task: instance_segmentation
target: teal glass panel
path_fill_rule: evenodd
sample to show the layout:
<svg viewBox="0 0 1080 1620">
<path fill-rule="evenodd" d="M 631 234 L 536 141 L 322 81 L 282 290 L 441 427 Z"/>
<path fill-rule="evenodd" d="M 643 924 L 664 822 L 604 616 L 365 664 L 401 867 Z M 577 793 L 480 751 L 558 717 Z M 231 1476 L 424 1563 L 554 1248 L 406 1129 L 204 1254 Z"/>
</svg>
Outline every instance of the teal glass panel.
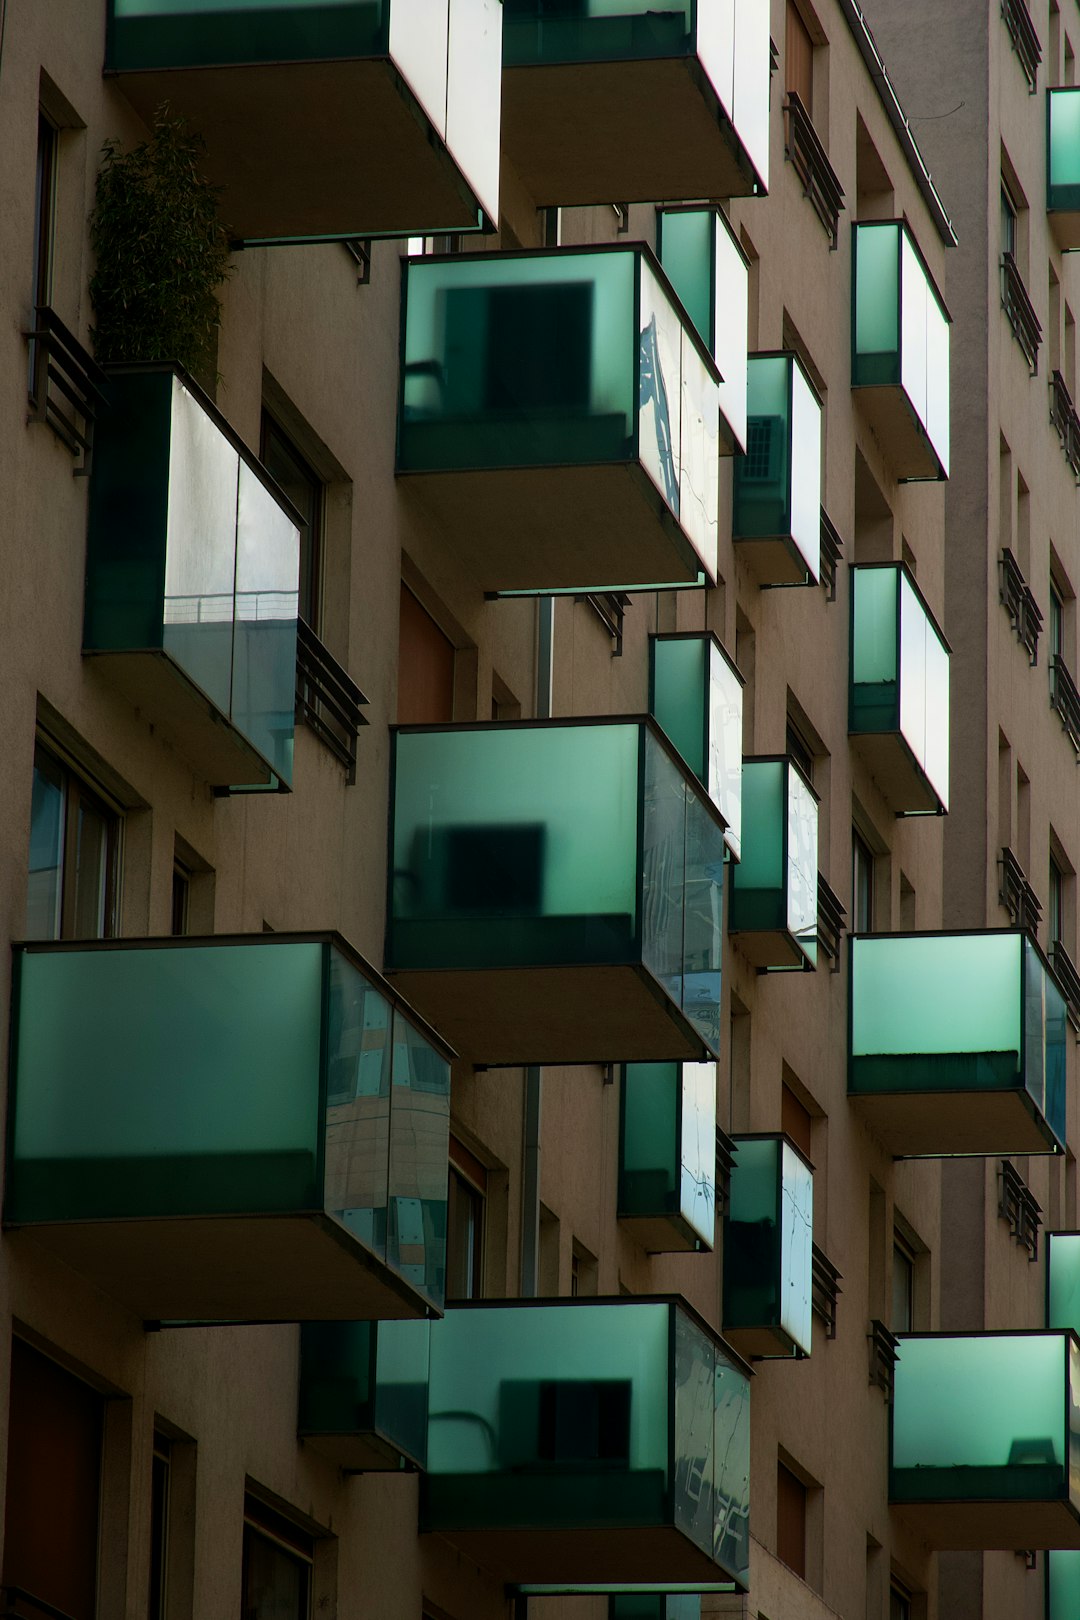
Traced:
<svg viewBox="0 0 1080 1620">
<path fill-rule="evenodd" d="M 891 567 L 854 568 L 852 575 L 851 683 L 849 726 L 853 733 L 895 732 L 900 726 L 900 649 L 899 594 L 901 570 Z"/>
<path fill-rule="evenodd" d="M 611 1595 L 609 1607 L 609 1620 L 701 1620 L 701 1594 L 627 1593 Z"/>
<path fill-rule="evenodd" d="M 393 1044 L 389 1173 L 390 1211 L 388 1234 L 389 1263 L 437 1308 L 442 1305 L 445 1294 L 450 1069 L 449 1064 L 397 1010 L 393 1018 Z"/>
<path fill-rule="evenodd" d="M 652 691 L 651 712 L 690 769 L 704 783 L 708 781 L 706 751 L 711 716 L 705 712 L 709 698 L 707 665 L 710 641 L 704 637 L 651 637 L 652 669 Z"/>
<path fill-rule="evenodd" d="M 895 222 L 877 222 L 854 226 L 854 347 L 852 369 L 852 386 L 900 383 L 900 226 Z"/>
<path fill-rule="evenodd" d="M 812 1274 L 813 1178 L 811 1169 L 782 1137 L 737 1138 L 737 1156 L 731 1173 L 730 1194 L 724 1229 L 724 1293 L 723 1316 L 725 1329 L 777 1329 L 791 1349 L 810 1354 L 812 1343 Z"/>
<path fill-rule="evenodd" d="M 142 69 L 310 60 L 383 54 L 387 51 L 387 30 L 391 9 L 390 0 L 109 0 L 106 66 L 113 70 Z"/>
<path fill-rule="evenodd" d="M 640 725 L 505 726 L 398 734 L 396 741 L 391 919 L 388 957 L 396 967 L 473 967 L 632 960 L 636 952 Z"/>
<path fill-rule="evenodd" d="M 989 932 L 977 934 L 856 937 L 852 942 L 850 1091 L 858 1093 L 999 1089 L 1023 1086 L 1022 983 L 1022 934 Z"/>
<path fill-rule="evenodd" d="M 1072 1335 L 1027 1333 L 1010 1335 L 904 1337 L 900 1340 L 893 1395 L 890 1494 L 891 1501 L 1034 1501 L 1077 1497 L 1072 1481 L 1080 1482 L 1080 1352 Z"/>
<path fill-rule="evenodd" d="M 26 938 L 36 940 L 58 939 L 60 934 L 60 885 L 63 855 L 64 817 L 64 785 L 61 767 L 52 757 L 39 749 L 36 753 L 33 771 L 28 885 Z"/>
<path fill-rule="evenodd" d="M 620 1124 L 621 1130 L 618 1199 L 619 1217 L 679 1213 L 680 1064 L 673 1063 L 632 1063 L 624 1066 Z"/>
<path fill-rule="evenodd" d="M 1048 206 L 1050 210 L 1074 211 L 1080 208 L 1080 87 L 1048 89 Z"/>
<path fill-rule="evenodd" d="M 673 0 L 660 12 L 646 0 L 584 0 L 572 6 L 553 7 L 544 0 L 504 0 L 503 59 L 506 67 L 562 63 L 631 60 L 688 55 L 694 53 L 693 0 Z"/>
<path fill-rule="evenodd" d="M 743 760 L 742 803 L 743 832 L 740 863 L 733 868 L 729 928 L 732 932 L 786 929 L 791 912 L 790 871 L 786 834 L 790 818 L 789 766 L 787 760 Z M 816 803 L 813 832 L 816 895 Z"/>
<path fill-rule="evenodd" d="M 299 530 L 251 468 L 241 461 L 239 472 L 236 557 L 235 634 L 230 711 L 235 725 L 254 743 L 279 778 L 291 781 L 296 679 L 299 560 Z"/>
<path fill-rule="evenodd" d="M 1053 1329 L 1069 1329 L 1080 1334 L 1080 1232 L 1047 1232 L 1044 1239 L 1047 1258 L 1047 1327 Z"/>
<path fill-rule="evenodd" d="M 1066 1143 L 1066 1078 L 1067 1016 L 1064 998 L 1033 942 L 1025 936 L 1023 948 L 1024 976 L 1025 1085 L 1035 1104 L 1061 1143 Z"/>
<path fill-rule="evenodd" d="M 510 466 L 575 465 L 629 460 L 635 458 L 638 346 L 635 318 L 637 254 L 629 251 L 465 257 L 446 262 L 412 261 L 408 263 L 398 468 L 403 471 Z M 677 421 L 678 392 L 672 400 Z"/>
<path fill-rule="evenodd" d="M 298 1431 L 303 1435 L 360 1436 L 370 1434 L 396 1448 L 402 1457 L 423 1466 L 426 1454 L 429 1359 L 429 1338 L 427 1322 L 362 1322 L 302 1323 L 298 1412 Z"/>
<path fill-rule="evenodd" d="M 674 1513 L 676 1525 L 707 1554 L 713 1555 L 717 1501 L 716 1490 L 715 1410 L 717 1350 L 713 1342 L 686 1315 L 677 1311 L 674 1315 L 675 1337 L 674 1447 Z"/>
<path fill-rule="evenodd" d="M 786 842 L 787 928 L 810 962 L 816 962 L 817 942 L 818 824 L 818 804 L 813 792 L 797 770 L 789 763 L 787 767 L 787 837 Z"/>
<path fill-rule="evenodd" d="M 821 492 L 821 405 L 800 365 L 791 360 L 791 458 L 790 535 L 812 581 L 817 582 L 820 566 Z"/>
<path fill-rule="evenodd" d="M 23 1222 L 302 1211 L 320 1208 L 320 1051 L 324 949 L 318 942 L 245 945 L 33 951 L 19 955 L 16 997 L 15 1094 L 7 1193 L 7 1219 Z"/>
<path fill-rule="evenodd" d="M 684 938 L 687 885 L 686 855 L 687 789 L 685 780 L 665 751 L 651 737 L 646 739 L 644 790 L 642 912 L 642 961 L 678 1005 L 683 1003 L 685 959 Z"/>
<path fill-rule="evenodd" d="M 715 1362 L 713 1468 L 714 1515 L 713 1557 L 745 1590 L 749 1585 L 750 1545 L 750 1390 L 748 1376 L 717 1348 Z"/>
<path fill-rule="evenodd" d="M 717 234 L 717 211 L 710 209 L 660 211 L 658 223 L 658 254 L 663 268 L 707 348 L 715 354 L 716 317 L 718 312 L 714 298 L 714 287 Z"/>
<path fill-rule="evenodd" d="M 725 839 L 707 804 L 688 787 L 686 793 L 686 866 L 684 956 L 682 1010 L 710 1052 L 719 1053 L 721 1045 L 720 1009 L 723 944 L 723 911 L 725 864 Z"/>
<path fill-rule="evenodd" d="M 947 477 L 949 457 L 949 343 L 947 318 L 909 234 L 904 230 L 901 235 L 901 381 L 908 399 L 927 435 Z"/>
<path fill-rule="evenodd" d="M 688 1063 L 681 1064 L 682 1096 L 679 1169 L 680 1213 L 687 1224 L 710 1249 L 715 1242 L 716 1090 L 716 1068 L 712 1062 Z"/>
<path fill-rule="evenodd" d="M 736 459 L 734 473 L 733 537 L 737 539 L 787 536 L 791 528 L 791 477 L 790 406 L 791 366 L 788 356 L 751 356 L 747 363 L 747 427 L 746 456 Z"/>
<path fill-rule="evenodd" d="M 350 961 L 335 953 L 330 960 L 328 1046 L 328 1077 L 325 1152 L 325 1193 L 327 1210 L 380 1258 L 387 1258 L 388 1170 L 390 1146 L 391 1007 Z"/>
<path fill-rule="evenodd" d="M 1076 1620 L 1080 1613 L 1080 1551 L 1069 1549 L 1057 1549 L 1046 1552 L 1047 1580 L 1047 1597 L 1046 1620 Z"/>
</svg>

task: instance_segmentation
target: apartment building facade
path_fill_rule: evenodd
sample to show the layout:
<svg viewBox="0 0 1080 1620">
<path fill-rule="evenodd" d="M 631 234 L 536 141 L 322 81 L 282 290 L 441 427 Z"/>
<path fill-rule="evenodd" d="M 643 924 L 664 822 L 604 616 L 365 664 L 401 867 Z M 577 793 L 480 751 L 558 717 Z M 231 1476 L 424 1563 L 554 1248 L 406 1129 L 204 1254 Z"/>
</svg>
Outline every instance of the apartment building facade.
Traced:
<svg viewBox="0 0 1080 1620">
<path fill-rule="evenodd" d="M 1062 1234 L 1075 1225 L 1068 963 L 1075 958 L 1067 743 L 1069 463 L 1029 406 L 1005 317 L 988 393 L 971 254 L 997 289 L 986 221 L 947 144 L 910 126 L 855 0 L 646 8 L 423 0 L 333 6 L 7 0 L 0 31 L 5 526 L 2 913 L 8 1066 L 1 1359 L 8 1386 L 1 1584 L 12 1615 L 484 1620 L 745 1614 L 770 1620 L 1043 1613 L 1046 1548 L 1080 1543 L 1070 1481 L 1070 1321 L 1047 1321 L 1033 1201 Z M 146 355 L 96 366 L 88 222 L 104 142 L 135 148 L 164 104 L 200 136 L 233 246 L 215 362 L 198 378 Z M 1042 226 L 1034 123 L 995 15 L 988 45 L 1015 128 L 1009 195 L 1031 197 L 1025 268 L 1048 254 L 1059 292 L 1058 423 L 1069 343 L 1068 268 Z M 1057 568 L 1056 712 L 997 592 L 989 510 L 1025 582 Z M 992 1389 L 1005 1454 L 982 1457 L 970 1390 Z M 1060 877 L 1049 935 L 1029 908 L 1037 870 Z M 1008 1393 L 1037 1384 L 1037 1412 Z"/>
</svg>

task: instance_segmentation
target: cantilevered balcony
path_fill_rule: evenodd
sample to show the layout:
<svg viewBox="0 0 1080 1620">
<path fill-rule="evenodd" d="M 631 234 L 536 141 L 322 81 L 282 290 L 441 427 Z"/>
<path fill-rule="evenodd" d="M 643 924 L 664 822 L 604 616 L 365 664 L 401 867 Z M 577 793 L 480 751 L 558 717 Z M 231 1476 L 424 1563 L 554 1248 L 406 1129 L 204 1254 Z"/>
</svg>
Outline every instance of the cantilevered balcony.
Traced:
<svg viewBox="0 0 1080 1620">
<path fill-rule="evenodd" d="M 723 1252 L 723 1330 L 726 1340 L 743 1356 L 768 1358 L 810 1354 L 812 1345 L 813 1247 L 813 1169 L 785 1135 L 735 1136 L 736 1155 L 724 1223 Z"/>
<path fill-rule="evenodd" d="M 427 1451 L 429 1340 L 426 1324 L 386 1321 L 304 1322 L 301 1329 L 298 1431 L 307 1446 L 348 1471 L 387 1471 L 425 1466 Z"/>
<path fill-rule="evenodd" d="M 759 584 L 790 585 L 817 583 L 820 565 L 821 500 L 821 403 L 798 357 L 792 353 L 752 354 L 748 361 L 748 378 L 746 454 L 734 463 L 733 538 L 739 547 L 738 554 Z"/>
<path fill-rule="evenodd" d="M 691 1251 L 713 1248 L 715 1237 L 716 1203 L 716 1065 L 708 1063 L 629 1063 L 624 1066 L 620 1104 L 620 1137 L 617 1217 L 648 1253 Z"/>
<path fill-rule="evenodd" d="M 1037 944 L 1021 931 L 993 930 L 976 933 L 864 935 L 850 938 L 850 996 L 849 1099 L 875 1135 L 896 1156 L 1037 1154 L 1063 1151 L 1065 1137 L 1066 1015 L 1063 997 Z"/>
<path fill-rule="evenodd" d="M 13 989 L 12 1076 L 4 1218 L 144 1319 L 212 1322 L 425 1316 L 441 1308 L 444 1286 L 450 1066 L 436 1038 L 337 935 L 259 936 L 18 946 Z"/>
<path fill-rule="evenodd" d="M 444 531 L 450 548 L 485 590 L 602 590 L 695 582 L 716 572 L 719 466 L 719 374 L 710 353 L 647 247 L 617 246 L 418 259 L 406 263 L 397 470 L 406 487 Z"/>
<path fill-rule="evenodd" d="M 291 779 L 296 681 L 300 516 L 192 378 L 168 366 L 122 366 L 108 371 L 108 406 L 97 425 L 90 489 L 83 651 L 213 786 L 250 785 Z"/>
<path fill-rule="evenodd" d="M 725 819 L 724 845 L 737 861 L 741 854 L 741 836 L 743 679 L 712 633 L 678 632 L 650 637 L 650 711 Z"/>
<path fill-rule="evenodd" d="M 1060 248 L 1066 250 L 1080 249 L 1080 86 L 1047 89 L 1047 208 L 1051 230 Z"/>
<path fill-rule="evenodd" d="M 421 1480 L 421 1530 L 439 1533 L 465 1557 L 515 1584 L 584 1583 L 611 1589 L 640 1583 L 707 1584 L 729 1580 L 741 1591 L 747 1586 L 749 1547 L 749 1387 L 747 1370 L 698 1318 L 680 1303 L 624 1297 L 616 1299 L 496 1304 L 454 1308 L 430 1327 L 431 1351 L 427 1472 Z"/>
<path fill-rule="evenodd" d="M 745 956 L 759 969 L 813 968 L 817 958 L 818 886 L 818 799 L 795 762 L 788 756 L 747 758 L 743 762 L 742 806 L 744 827 L 740 863 L 733 868 L 728 928 Z"/>
<path fill-rule="evenodd" d="M 1080 1342 L 1073 1332 L 1035 1332 L 953 1335 L 904 1335 L 899 1338 L 891 1413 L 890 1502 L 906 1524 L 932 1548 L 962 1550 L 1080 1548 Z"/>
<path fill-rule="evenodd" d="M 949 462 L 949 316 L 911 232 L 902 220 L 854 224 L 853 255 L 852 383 L 860 406 L 897 477 L 902 480 L 947 479 Z"/>
<path fill-rule="evenodd" d="M 221 215 L 236 236 L 250 242 L 468 230 L 498 222 L 502 21 L 497 0 L 254 0 L 108 0 L 105 68 L 147 123 L 164 102 L 206 140 L 206 176 L 222 189 Z"/>
<path fill-rule="evenodd" d="M 869 768 L 891 809 L 898 814 L 940 814 L 948 809 L 950 745 L 949 722 L 950 650 L 921 592 L 904 564 L 859 565 L 852 570 L 850 651 L 849 730 L 854 748 Z"/>
<path fill-rule="evenodd" d="M 539 205 L 564 205 L 666 199 L 720 199 L 763 191 L 768 185 L 769 141 L 770 45 L 768 8 L 755 1 L 673 0 L 663 8 L 648 0 L 586 0 L 586 4 L 552 6 L 549 0 L 504 0 L 503 140 L 506 154 Z"/>
<path fill-rule="evenodd" d="M 719 1051 L 724 842 L 722 817 L 651 719 L 637 717 L 397 728 L 393 741 L 391 873 L 386 963 L 397 985 L 465 1055 L 486 1064 L 695 1059 Z"/>
<path fill-rule="evenodd" d="M 657 256 L 674 289 L 716 363 L 722 379 L 720 393 L 720 454 L 745 451 L 747 420 L 747 367 L 749 262 L 721 208 L 680 207 L 657 210 Z"/>
</svg>

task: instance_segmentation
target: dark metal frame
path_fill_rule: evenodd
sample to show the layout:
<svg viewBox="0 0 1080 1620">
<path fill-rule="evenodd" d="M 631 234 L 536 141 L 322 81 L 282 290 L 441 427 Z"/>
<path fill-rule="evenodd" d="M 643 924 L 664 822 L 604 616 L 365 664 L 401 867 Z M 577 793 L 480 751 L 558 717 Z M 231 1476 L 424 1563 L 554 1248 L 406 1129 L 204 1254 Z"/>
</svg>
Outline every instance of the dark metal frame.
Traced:
<svg viewBox="0 0 1080 1620">
<path fill-rule="evenodd" d="M 359 727 L 368 723 L 361 710 L 368 700 L 302 617 L 297 618 L 297 654 L 295 720 L 297 724 L 306 724 L 347 770 L 346 785 L 355 785 Z"/>
<path fill-rule="evenodd" d="M 1042 334 L 1042 328 L 1013 254 L 1006 250 L 1001 256 L 1001 302 L 1010 322 L 1015 337 L 1024 353 L 1032 376 L 1038 373 L 1038 352 Z"/>
<path fill-rule="evenodd" d="M 1050 941 L 1049 952 L 1049 959 L 1060 988 L 1065 998 L 1068 1019 L 1074 1030 L 1080 1037 L 1080 975 L 1061 939 Z"/>
<path fill-rule="evenodd" d="M 1080 420 L 1067 385 L 1060 370 L 1052 370 L 1049 384 L 1050 396 L 1049 419 L 1061 441 L 1062 449 L 1076 480 L 1080 483 Z"/>
<path fill-rule="evenodd" d="M 1059 714 L 1063 728 L 1067 734 L 1076 753 L 1080 758 L 1080 695 L 1073 678 L 1061 654 L 1056 652 L 1049 658 L 1050 688 L 1050 704 Z"/>
<path fill-rule="evenodd" d="M 1036 936 L 1041 921 L 1042 906 L 1021 865 L 1010 847 L 1004 846 L 1001 850 L 998 863 L 1001 873 L 999 887 L 999 898 L 1018 928 Z"/>
<path fill-rule="evenodd" d="M 88 476 L 92 469 L 94 427 L 97 416 L 107 405 L 107 376 L 49 306 L 39 304 L 35 309 L 35 326 L 23 335 L 29 340 L 31 354 L 30 411 L 28 423 L 45 422 L 77 459 L 75 476 Z"/>
<path fill-rule="evenodd" d="M 870 1349 L 869 1383 L 882 1390 L 887 1404 L 891 1404 L 894 1390 L 895 1366 L 898 1359 L 899 1340 L 881 1319 L 873 1318 L 870 1322 L 870 1327 L 867 1337 Z"/>
<path fill-rule="evenodd" d="M 825 589 L 827 602 L 831 603 L 836 601 L 837 591 L 837 578 L 843 550 L 842 537 L 822 505 L 820 515 L 820 549 L 819 582 Z"/>
<path fill-rule="evenodd" d="M 1038 1260 L 1038 1230 L 1042 1222 L 1042 1209 L 1020 1173 L 1009 1159 L 1001 1159 L 999 1169 L 999 1192 L 998 1215 L 1009 1223 L 1010 1234 L 1019 1245 L 1027 1250 L 1030 1263 Z"/>
<path fill-rule="evenodd" d="M 842 1291 L 839 1286 L 842 1276 L 815 1242 L 812 1246 L 812 1312 L 823 1322 L 826 1339 L 835 1339 L 837 1335 L 838 1300 Z"/>
<path fill-rule="evenodd" d="M 831 960 L 830 972 L 838 972 L 840 968 L 841 945 L 847 913 L 846 909 L 821 872 L 818 872 L 818 945 Z"/>
<path fill-rule="evenodd" d="M 1013 50 L 1019 61 L 1028 83 L 1030 94 L 1035 94 L 1037 87 L 1037 70 L 1042 58 L 1041 42 L 1024 0 L 1001 0 L 1001 14 L 1010 35 Z"/>
<path fill-rule="evenodd" d="M 839 214 L 844 208 L 844 191 L 815 128 L 809 113 L 795 90 L 789 88 L 784 105 L 785 119 L 785 158 L 790 161 L 803 185 L 803 194 L 811 203 L 830 239 L 830 250 L 835 252 L 838 246 Z"/>
<path fill-rule="evenodd" d="M 1038 663 L 1038 639 L 1043 623 L 1042 613 L 1013 553 L 1008 547 L 1003 547 L 999 559 L 999 599 L 1008 612 L 1016 636 L 1028 652 L 1030 666 Z"/>
</svg>

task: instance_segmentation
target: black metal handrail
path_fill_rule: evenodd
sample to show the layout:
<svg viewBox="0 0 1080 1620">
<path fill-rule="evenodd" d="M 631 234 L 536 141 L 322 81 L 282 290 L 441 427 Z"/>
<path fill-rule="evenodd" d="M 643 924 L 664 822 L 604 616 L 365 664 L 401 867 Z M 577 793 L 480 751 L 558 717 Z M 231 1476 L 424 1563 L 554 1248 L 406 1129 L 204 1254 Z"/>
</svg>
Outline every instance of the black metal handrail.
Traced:
<svg viewBox="0 0 1080 1620">
<path fill-rule="evenodd" d="M 1042 907 L 1020 863 L 1009 847 L 1005 846 L 1001 851 L 999 862 L 1001 877 L 999 885 L 999 898 L 1018 927 L 1036 934 L 1041 920 Z"/>
<path fill-rule="evenodd" d="M 14 1586 L 0 1587 L 0 1602 L 3 1606 L 0 1610 L 0 1620 L 71 1620 L 71 1616 L 65 1611 L 21 1588 Z M 29 1607 L 13 1607 L 12 1605 L 28 1605 Z"/>
<path fill-rule="evenodd" d="M 789 90 L 785 103 L 785 156 L 792 164 L 803 185 L 803 194 L 810 200 L 830 239 L 830 249 L 835 250 L 838 244 L 839 214 L 844 208 L 844 191 L 817 133 L 808 111 L 795 91 Z"/>
<path fill-rule="evenodd" d="M 622 656 L 624 615 L 631 603 L 630 594 L 623 592 L 604 592 L 600 593 L 589 593 L 575 597 L 575 601 L 587 603 L 610 636 L 614 644 L 612 656 L 617 657 Z"/>
<path fill-rule="evenodd" d="M 318 636 L 303 619 L 298 619 L 295 719 L 297 723 L 306 724 L 346 768 L 348 785 L 355 784 L 358 729 L 367 722 L 361 711 L 367 700 L 358 686 L 328 651 Z"/>
<path fill-rule="evenodd" d="M 1069 389 L 1060 371 L 1054 370 L 1051 375 L 1050 386 L 1050 420 L 1059 435 L 1065 455 L 1076 478 L 1080 481 L 1080 419 L 1077 415 Z"/>
<path fill-rule="evenodd" d="M 1001 265 L 1002 284 L 1001 289 L 1001 303 L 1009 319 L 1014 334 L 1026 358 L 1032 375 L 1036 375 L 1038 370 L 1038 353 L 1042 332 L 1041 325 L 1013 255 L 1007 251 L 1002 254 Z"/>
<path fill-rule="evenodd" d="M 75 469 L 77 475 L 85 476 L 91 472 L 94 426 L 98 413 L 106 404 L 106 376 L 75 336 L 49 306 L 36 306 L 34 328 L 24 334 L 29 339 L 31 356 L 29 386 L 31 410 L 28 421 L 46 423 L 80 462 Z"/>
<path fill-rule="evenodd" d="M 717 1218 L 726 1213 L 729 1204 L 731 1175 L 737 1155 L 737 1147 L 733 1140 L 718 1126 L 716 1132 L 715 1188 Z"/>
<path fill-rule="evenodd" d="M 819 945 L 832 962 L 832 971 L 838 971 L 840 963 L 840 948 L 847 913 L 845 908 L 820 871 L 818 877 L 817 915 L 818 919 L 817 933 Z"/>
<path fill-rule="evenodd" d="M 1030 1262 L 1038 1259 L 1038 1231 L 1042 1221 L 1042 1210 L 1020 1173 L 1008 1159 L 1000 1161 L 998 1215 L 1009 1223 L 1010 1233 L 1016 1242 L 1027 1250 Z"/>
<path fill-rule="evenodd" d="M 820 510 L 820 546 L 819 579 L 826 591 L 826 600 L 832 602 L 836 600 L 837 575 L 843 549 L 843 541 L 838 531 L 823 506 Z"/>
<path fill-rule="evenodd" d="M 1058 711 L 1063 727 L 1070 739 L 1077 754 L 1080 755 L 1080 693 L 1061 655 L 1056 653 L 1050 657 L 1050 705 Z"/>
<path fill-rule="evenodd" d="M 1003 547 L 999 561 L 999 599 L 1006 608 L 1018 639 L 1028 652 L 1030 665 L 1037 664 L 1038 641 L 1043 622 L 1041 611 L 1014 555 L 1008 547 Z"/>
<path fill-rule="evenodd" d="M 898 1358 L 899 1340 L 880 1319 L 872 1319 L 867 1337 L 870 1348 L 870 1361 L 869 1382 L 884 1392 L 887 1400 L 891 1402 L 893 1394 L 896 1362 Z"/>
<path fill-rule="evenodd" d="M 1080 975 L 1061 939 L 1050 941 L 1049 959 L 1060 988 L 1065 998 L 1067 1015 L 1075 1031 L 1080 1035 Z"/>
<path fill-rule="evenodd" d="M 837 1328 L 838 1300 L 842 1291 L 839 1286 L 842 1276 L 816 1244 L 812 1244 L 812 1311 L 824 1323 L 826 1338 L 835 1339 Z"/>
<path fill-rule="evenodd" d="M 1012 45 L 1027 79 L 1030 93 L 1035 93 L 1037 86 L 1037 70 L 1042 58 L 1041 43 L 1024 0 L 1001 0 L 1001 13 L 1011 37 Z"/>
</svg>

